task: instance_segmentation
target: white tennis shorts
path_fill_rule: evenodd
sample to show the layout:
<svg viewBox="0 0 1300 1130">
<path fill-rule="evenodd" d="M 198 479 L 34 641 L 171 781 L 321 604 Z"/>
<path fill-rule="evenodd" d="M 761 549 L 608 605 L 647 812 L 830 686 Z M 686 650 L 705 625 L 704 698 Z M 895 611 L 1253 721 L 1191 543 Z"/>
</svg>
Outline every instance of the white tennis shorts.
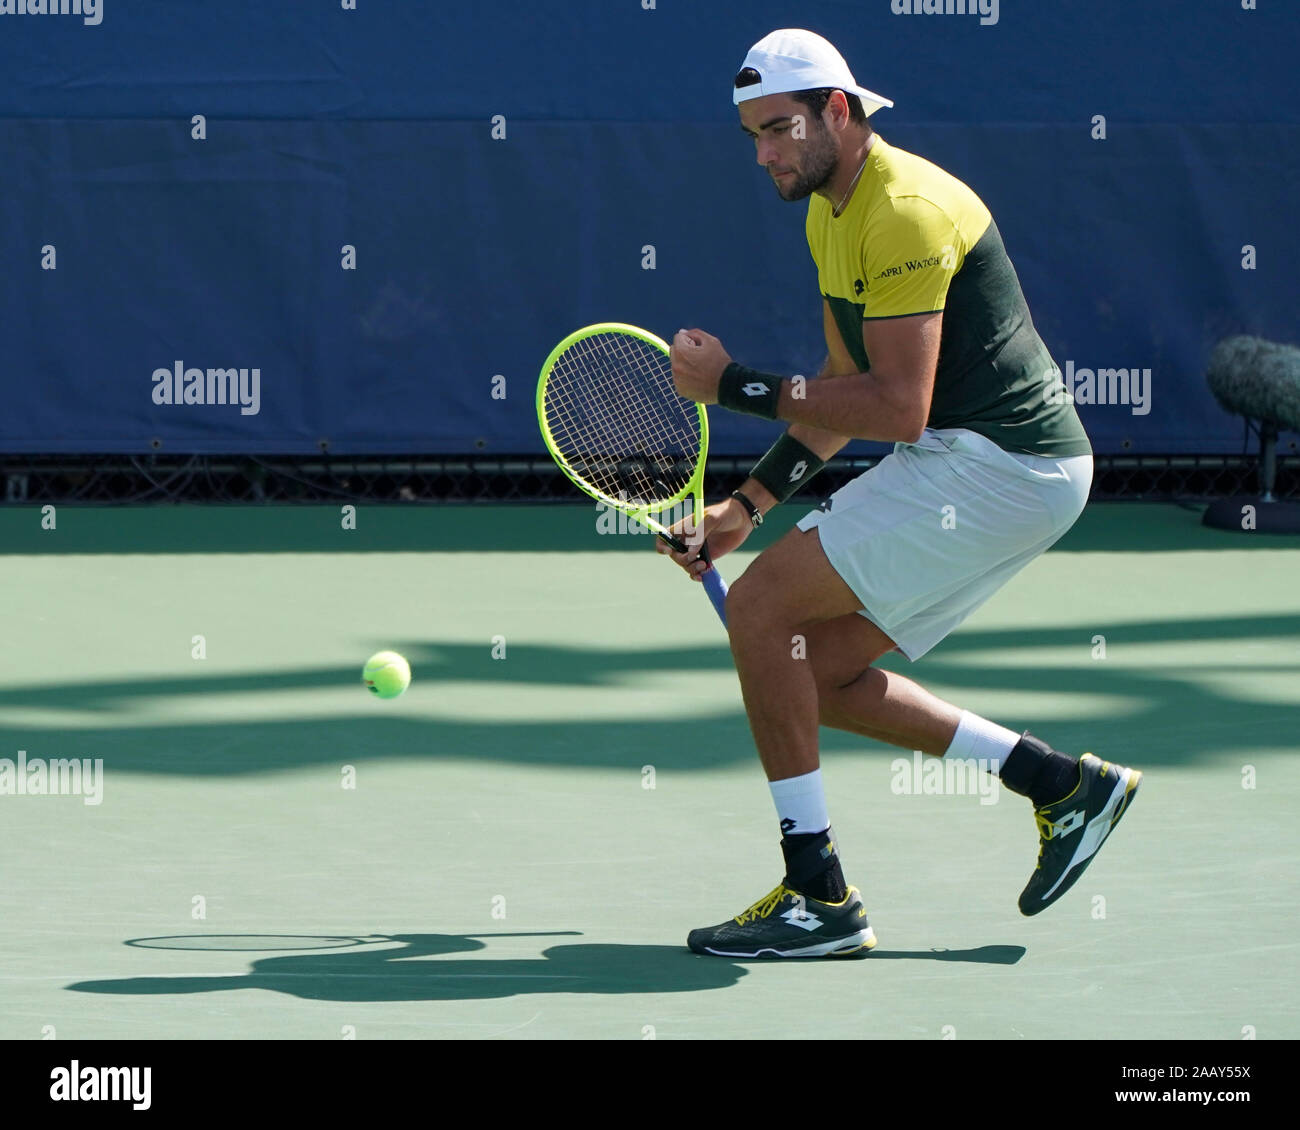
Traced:
<svg viewBox="0 0 1300 1130">
<path fill-rule="evenodd" d="M 1087 502 L 1093 471 L 1092 455 L 1056 458 L 1008 453 L 984 436 L 967 429 L 926 429 L 916 444 L 900 443 L 879 463 L 840 489 L 797 524 L 801 530 L 817 529 L 828 560 L 861 601 L 863 615 L 887 634 L 908 659 L 914 662 L 940 642 L 1021 569 L 1060 538 L 1073 525 Z"/>
</svg>

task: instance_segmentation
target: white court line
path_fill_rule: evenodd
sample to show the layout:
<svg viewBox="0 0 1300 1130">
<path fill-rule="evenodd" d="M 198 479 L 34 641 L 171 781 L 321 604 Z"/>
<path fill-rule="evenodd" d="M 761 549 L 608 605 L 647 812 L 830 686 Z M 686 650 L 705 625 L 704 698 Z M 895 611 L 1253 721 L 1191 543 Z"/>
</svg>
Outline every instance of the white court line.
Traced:
<svg viewBox="0 0 1300 1130">
<path fill-rule="evenodd" d="M 489 1034 L 485 1037 L 490 1039 L 504 1036 L 517 1031 L 531 1024 L 541 1016 L 543 1012 L 539 1011 L 528 1020 L 520 1024 L 513 1026 L 502 1031 Z"/>
</svg>

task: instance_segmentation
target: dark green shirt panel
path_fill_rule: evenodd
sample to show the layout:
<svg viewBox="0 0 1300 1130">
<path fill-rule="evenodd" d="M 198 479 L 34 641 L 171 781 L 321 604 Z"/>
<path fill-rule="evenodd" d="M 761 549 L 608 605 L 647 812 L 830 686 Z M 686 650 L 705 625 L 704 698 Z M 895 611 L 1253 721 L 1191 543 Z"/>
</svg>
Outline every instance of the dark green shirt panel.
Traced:
<svg viewBox="0 0 1300 1130">
<path fill-rule="evenodd" d="M 865 305 L 828 295 L 823 295 L 828 303 L 846 349 L 861 373 L 868 371 L 870 366 L 863 339 L 862 328 Z"/>
<path fill-rule="evenodd" d="M 1017 277 L 995 224 L 991 223 L 952 279 L 946 300 L 935 386 L 927 424 L 933 428 L 963 427 L 984 435 L 1008 451 L 1059 457 L 1092 453 L 1090 444 L 1072 403 L 1045 393 L 1053 383 L 1054 362 L 1034 327 Z M 825 294 L 849 354 L 864 373 L 871 368 L 862 338 L 863 304 Z"/>
</svg>

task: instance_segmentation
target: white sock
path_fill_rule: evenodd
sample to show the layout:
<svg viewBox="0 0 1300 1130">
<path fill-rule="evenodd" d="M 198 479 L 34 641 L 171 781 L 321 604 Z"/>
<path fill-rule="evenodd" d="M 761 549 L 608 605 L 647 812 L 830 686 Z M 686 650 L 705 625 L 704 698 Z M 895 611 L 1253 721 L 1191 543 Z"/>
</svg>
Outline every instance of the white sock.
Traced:
<svg viewBox="0 0 1300 1130">
<path fill-rule="evenodd" d="M 825 831 L 830 827 L 821 773 L 819 769 L 800 776 L 769 782 L 769 787 L 775 804 L 783 835 L 796 834 L 810 834 Z"/>
<path fill-rule="evenodd" d="M 977 759 L 986 763 L 990 772 L 996 776 L 1000 775 L 1001 767 L 1007 756 L 1020 739 L 1021 735 L 969 712 L 963 712 L 955 735 L 944 756 L 959 759 Z"/>
</svg>

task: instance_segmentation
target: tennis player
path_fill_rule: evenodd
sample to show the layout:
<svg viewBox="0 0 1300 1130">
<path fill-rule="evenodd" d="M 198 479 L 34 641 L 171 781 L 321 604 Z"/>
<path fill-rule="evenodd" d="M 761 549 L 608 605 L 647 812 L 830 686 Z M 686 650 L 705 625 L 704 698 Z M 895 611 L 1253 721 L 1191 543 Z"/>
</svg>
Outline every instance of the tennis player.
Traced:
<svg viewBox="0 0 1300 1130">
<path fill-rule="evenodd" d="M 753 736 L 768 779 L 783 837 L 785 878 L 768 896 L 721 925 L 692 931 L 687 943 L 695 952 L 743 957 L 840 955 L 872 948 L 876 941 L 858 890 L 845 882 L 819 770 L 818 723 L 931 755 L 982 759 L 1010 790 L 1030 799 L 1039 833 L 1039 860 L 1018 902 L 1024 915 L 1038 914 L 1076 883 L 1132 801 L 1142 774 L 1086 753 L 1080 759 L 941 700 L 908 678 L 872 665 L 894 649 L 915 663 L 1072 526 L 1084 507 L 1092 479 L 1091 445 L 1036 328 L 991 213 L 970 188 L 926 160 L 889 144 L 867 123 L 870 114 L 893 103 L 859 86 L 831 43 L 804 29 L 774 31 L 751 49 L 733 83 L 741 124 L 783 200 L 807 200 L 806 235 L 819 275 L 828 361 L 814 381 L 757 372 L 734 361 L 718 339 L 697 328 L 676 333 L 671 351 L 674 382 L 683 397 L 791 425 L 731 497 L 706 509 L 700 531 L 715 559 L 737 548 L 771 508 L 786 500 L 852 438 L 893 442 L 893 452 L 836 493 L 758 557 L 731 587 L 727 607 L 730 640 Z M 707 566 L 691 550 L 670 556 L 697 579 Z"/>
</svg>

